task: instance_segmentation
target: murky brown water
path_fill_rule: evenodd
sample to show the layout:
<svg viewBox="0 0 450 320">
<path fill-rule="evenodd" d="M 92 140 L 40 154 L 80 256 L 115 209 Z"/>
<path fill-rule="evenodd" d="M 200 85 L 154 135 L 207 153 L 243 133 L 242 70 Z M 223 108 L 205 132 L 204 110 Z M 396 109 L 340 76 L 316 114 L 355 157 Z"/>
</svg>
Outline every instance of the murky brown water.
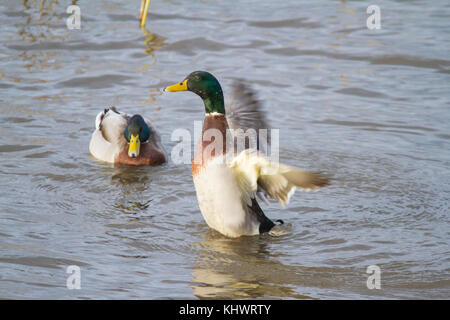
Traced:
<svg viewBox="0 0 450 320">
<path fill-rule="evenodd" d="M 450 41 L 449 30 L 450 6 L 448 1 L 381 1 L 382 30 L 367 30 L 366 23 L 368 3 L 340 1 L 151 1 L 147 31 L 139 30 L 137 18 L 140 1 L 98 1 L 81 3 L 81 30 L 66 29 L 66 1 L 9 1 L 0 3 L 0 133 L 0 298 L 100 299 L 213 298 L 351 299 L 449 298 L 450 90 Z M 285 211 L 276 204 L 263 207 L 269 217 L 282 219 L 291 224 L 291 234 L 276 238 L 265 236 L 228 239 L 208 229 L 198 209 L 189 166 L 170 163 L 158 168 L 113 168 L 92 160 L 87 151 L 96 113 L 111 104 L 128 113 L 140 113 L 154 120 L 169 153 L 175 144 L 170 135 L 177 127 L 192 130 L 194 121 L 203 119 L 202 102 L 191 93 L 161 94 L 159 89 L 200 68 L 216 74 L 226 91 L 234 78 L 244 78 L 258 91 L 274 128 L 280 128 L 281 161 L 304 168 L 326 171 L 333 176 L 333 186 L 316 193 L 297 193 Z M 81 272 L 81 290 L 66 289 L 67 265 L 79 265 Z M 368 265 L 381 267 L 381 290 L 366 287 Z"/>
</svg>

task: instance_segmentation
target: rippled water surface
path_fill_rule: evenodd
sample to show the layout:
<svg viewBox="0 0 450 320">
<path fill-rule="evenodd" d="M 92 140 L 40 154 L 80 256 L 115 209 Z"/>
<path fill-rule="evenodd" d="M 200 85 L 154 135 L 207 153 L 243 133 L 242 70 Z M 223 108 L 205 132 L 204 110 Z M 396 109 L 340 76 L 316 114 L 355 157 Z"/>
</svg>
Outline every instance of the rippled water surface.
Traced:
<svg viewBox="0 0 450 320">
<path fill-rule="evenodd" d="M 62 299 L 253 298 L 310 299 L 450 298 L 449 224 L 450 182 L 450 4 L 446 1 L 379 1 L 382 30 L 369 30 L 366 25 L 368 1 L 152 1 L 146 31 L 138 28 L 139 1 L 81 1 L 81 31 L 66 28 L 66 8 L 71 1 L 8 1 L 0 2 L 0 290 L 0 298 Z M 125 112 L 148 116 L 157 128 L 169 153 L 177 141 L 171 141 L 171 133 L 179 127 L 193 131 L 194 121 L 203 119 L 204 111 L 200 98 L 190 93 L 162 94 L 160 89 L 199 69 L 207 70 L 218 76 L 226 93 L 234 79 L 245 79 L 258 92 L 273 128 L 280 128 L 280 161 L 299 167 L 326 172 L 333 177 L 332 186 L 314 193 L 297 192 L 285 210 L 276 203 L 262 206 L 269 218 L 280 218 L 292 225 L 290 234 L 278 237 L 263 235 L 230 240 L 209 229 L 199 212 L 189 165 L 170 163 L 158 168 L 111 167 L 91 159 L 87 150 L 96 114 L 110 104 Z M 81 267 L 81 290 L 66 289 L 68 265 Z M 381 289 L 368 290 L 366 269 L 373 264 L 381 269 Z"/>
</svg>

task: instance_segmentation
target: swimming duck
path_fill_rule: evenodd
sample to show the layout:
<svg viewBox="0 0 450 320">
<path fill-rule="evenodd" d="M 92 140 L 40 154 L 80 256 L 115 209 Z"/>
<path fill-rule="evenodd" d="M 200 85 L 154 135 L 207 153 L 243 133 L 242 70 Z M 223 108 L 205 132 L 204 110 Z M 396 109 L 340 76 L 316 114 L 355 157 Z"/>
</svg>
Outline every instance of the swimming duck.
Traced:
<svg viewBox="0 0 450 320">
<path fill-rule="evenodd" d="M 286 205 L 296 189 L 312 190 L 328 185 L 328 179 L 320 173 L 303 171 L 293 167 L 272 161 L 262 153 L 262 141 L 257 141 L 253 145 L 246 143 L 245 149 L 239 152 L 234 152 L 234 146 L 230 146 L 230 139 L 226 139 L 227 134 L 232 128 L 233 142 L 237 136 L 236 129 L 248 130 L 249 128 L 257 130 L 267 128 L 265 118 L 259 104 L 254 98 L 253 92 L 243 83 L 238 83 L 233 86 L 232 97 L 231 101 L 225 105 L 222 89 L 217 79 L 210 73 L 203 71 L 197 71 L 188 75 L 183 81 L 165 88 L 165 92 L 191 91 L 202 98 L 205 109 L 205 115 L 202 133 L 202 138 L 197 145 L 192 163 L 192 173 L 200 210 L 208 226 L 229 237 L 237 237 L 245 235 L 255 235 L 270 231 L 276 224 L 264 214 L 258 203 L 257 198 L 263 198 L 267 196 L 277 200 L 282 206 Z"/>
<path fill-rule="evenodd" d="M 90 153 L 96 158 L 103 161 L 114 164 L 138 165 L 146 165 L 155 166 L 165 163 L 167 158 L 165 150 L 161 144 L 161 140 L 159 135 L 148 120 L 137 114 L 132 116 L 118 111 L 115 107 L 110 107 L 96 115 L 95 126 L 95 130 L 92 135 L 89 147 Z"/>
</svg>

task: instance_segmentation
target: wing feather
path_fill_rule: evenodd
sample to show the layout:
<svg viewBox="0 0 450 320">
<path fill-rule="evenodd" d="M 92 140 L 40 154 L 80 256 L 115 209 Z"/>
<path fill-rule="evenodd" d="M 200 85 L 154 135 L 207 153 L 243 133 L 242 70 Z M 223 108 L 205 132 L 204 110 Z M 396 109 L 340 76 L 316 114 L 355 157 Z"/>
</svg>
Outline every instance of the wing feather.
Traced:
<svg viewBox="0 0 450 320">
<path fill-rule="evenodd" d="M 247 150 L 242 152 L 234 158 L 230 166 L 234 172 L 239 186 L 247 203 L 253 198 L 258 190 L 258 186 L 264 190 L 269 196 L 277 200 L 282 206 L 286 205 L 296 189 L 305 190 L 315 190 L 328 185 L 329 181 L 327 177 L 318 172 L 311 172 L 300 170 L 294 167 L 269 161 L 270 160 L 255 151 Z"/>
<path fill-rule="evenodd" d="M 235 138 L 238 138 L 238 134 L 247 133 L 247 138 L 245 142 L 245 148 L 249 148 L 252 146 L 259 150 L 265 151 L 270 146 L 270 136 L 268 131 L 267 134 L 267 139 L 260 135 L 260 129 L 269 129 L 269 125 L 261 105 L 260 101 L 256 99 L 256 95 L 254 91 L 242 81 L 235 81 L 232 86 L 230 95 L 225 103 L 227 122 Z"/>
</svg>

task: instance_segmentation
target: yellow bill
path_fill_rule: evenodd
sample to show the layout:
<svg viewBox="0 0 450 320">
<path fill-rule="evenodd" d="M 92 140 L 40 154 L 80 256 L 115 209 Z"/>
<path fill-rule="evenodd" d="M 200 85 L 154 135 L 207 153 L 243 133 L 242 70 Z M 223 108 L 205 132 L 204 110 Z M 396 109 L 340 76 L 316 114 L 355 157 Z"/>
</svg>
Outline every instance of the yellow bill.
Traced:
<svg viewBox="0 0 450 320">
<path fill-rule="evenodd" d="M 187 83 L 188 79 L 187 79 L 180 83 L 179 83 L 166 87 L 164 91 L 169 92 L 186 91 L 188 90 L 187 85 Z"/>
<path fill-rule="evenodd" d="M 128 156 L 134 158 L 139 156 L 140 148 L 140 142 L 139 135 L 131 135 L 129 143 Z"/>
</svg>

